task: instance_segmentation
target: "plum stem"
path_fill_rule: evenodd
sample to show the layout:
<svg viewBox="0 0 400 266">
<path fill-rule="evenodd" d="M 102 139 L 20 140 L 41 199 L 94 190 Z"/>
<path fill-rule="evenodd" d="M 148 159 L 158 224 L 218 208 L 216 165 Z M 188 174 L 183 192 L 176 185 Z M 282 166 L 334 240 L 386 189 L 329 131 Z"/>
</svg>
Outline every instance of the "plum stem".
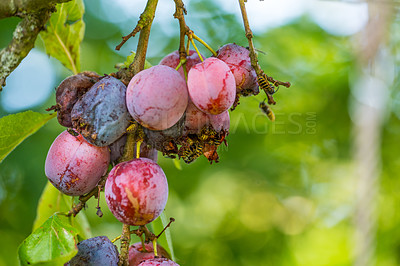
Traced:
<svg viewBox="0 0 400 266">
<path fill-rule="evenodd" d="M 87 201 L 92 197 L 100 194 L 100 192 L 104 187 L 109 171 L 107 171 L 107 172 L 100 180 L 97 186 L 94 188 L 88 193 L 79 197 L 80 202 L 74 206 L 72 208 L 66 215 L 69 216 L 73 215 L 75 217 L 85 206 Z"/>
<path fill-rule="evenodd" d="M 192 32 L 191 33 L 193 38 L 198 41 L 204 46 L 215 56 L 217 56 L 217 53 L 203 40 Z"/>
<path fill-rule="evenodd" d="M 151 242 L 153 243 L 154 256 L 157 257 L 158 257 L 157 248 L 157 239 L 155 239 Z"/>
<path fill-rule="evenodd" d="M 136 158 L 140 158 L 140 147 L 142 143 L 142 141 L 137 141 L 136 144 Z"/>
<path fill-rule="evenodd" d="M 192 37 L 190 35 L 189 38 L 191 42 L 199 57 L 202 62 L 204 61 L 195 43 L 194 42 Z"/>
<path fill-rule="evenodd" d="M 145 245 L 145 241 L 143 237 L 143 235 L 142 233 L 139 237 L 141 241 L 143 252 L 148 252 L 146 249 Z"/>
</svg>

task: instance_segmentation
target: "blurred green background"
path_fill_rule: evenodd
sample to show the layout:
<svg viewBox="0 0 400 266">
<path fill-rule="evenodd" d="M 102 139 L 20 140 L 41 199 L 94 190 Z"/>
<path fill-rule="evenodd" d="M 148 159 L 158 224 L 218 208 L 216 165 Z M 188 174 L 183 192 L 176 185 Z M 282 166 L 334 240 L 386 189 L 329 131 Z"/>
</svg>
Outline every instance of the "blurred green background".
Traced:
<svg viewBox="0 0 400 266">
<path fill-rule="evenodd" d="M 316 6 L 306 8 L 308 1 L 303 1 L 303 11 L 271 27 L 263 27 L 262 20 L 276 15 L 270 1 L 265 1 L 265 6 L 258 7 L 265 16 L 255 16 L 249 11 L 251 24 L 256 24 L 255 46 L 266 54 L 259 54 L 260 63 L 266 73 L 278 79 L 292 82 L 291 89 L 281 88 L 275 97 L 277 104 L 273 108 L 277 120 L 271 123 L 258 108 L 258 103 L 264 99 L 264 95 L 243 99 L 237 109 L 231 113 L 231 130 L 228 138 L 229 146 L 220 150 L 220 163 L 210 165 L 204 157 L 189 165 L 182 164 L 183 170 L 176 169 L 172 161 L 159 155 L 159 163 L 167 175 L 170 193 L 165 215 L 176 219 L 171 228 L 177 262 L 183 265 L 353 265 L 356 260 L 354 253 L 357 246 L 355 235 L 363 221 L 354 218 L 362 203 L 368 203 L 365 210 L 373 213 L 365 222 L 372 224 L 372 229 L 366 231 L 374 254 L 365 254 L 369 263 L 380 265 L 400 265 L 400 199 L 398 191 L 400 187 L 400 162 L 398 141 L 400 136 L 400 94 L 398 73 L 399 21 L 395 12 L 388 19 L 389 38 L 383 41 L 379 51 L 383 73 L 393 73 L 385 81 L 386 87 L 369 98 L 380 115 L 375 128 L 378 134 L 374 142 L 363 144 L 378 148 L 364 155 L 375 163 L 375 177 L 370 196 L 364 200 L 357 197 L 360 186 L 358 171 L 359 162 L 355 159 L 358 122 L 357 106 L 368 93 L 357 87 L 364 68 L 358 59 L 356 38 L 363 27 L 349 32 L 336 31 L 350 29 L 359 22 L 328 27 L 318 19 Z M 55 119 L 25 141 L 0 164 L 0 265 L 17 265 L 17 246 L 30 234 L 38 200 L 47 180 L 44 174 L 44 163 L 50 144 L 63 129 Z M 120 52 L 113 50 L 122 36 L 128 34 L 134 26 L 145 3 L 140 1 L 122 10 L 117 5 L 128 1 L 117 1 L 111 5 L 101 1 L 86 1 L 86 32 L 81 51 L 82 69 L 105 73 L 115 72 L 114 65 L 124 59 L 136 47 L 137 37 L 128 41 Z M 17 82 L 35 82 L 34 68 L 41 69 L 39 63 L 14 78 L 0 95 L 0 116 L 29 109 L 41 112 L 55 103 L 54 87 L 71 73 L 54 60 L 43 56 L 43 44 L 38 38 L 35 52 L 48 72 L 39 71 L 45 76 L 36 78 L 51 85 L 25 88 Z M 207 1 L 191 0 L 187 6 L 189 27 L 216 49 L 226 43 L 234 42 L 247 47 L 237 2 Z M 160 1 L 150 40 L 148 59 L 152 64 L 157 64 L 163 56 L 178 48 L 178 23 L 172 16 L 174 10 L 173 1 Z M 92 198 L 86 211 L 94 236 L 105 235 L 114 238 L 120 234 L 122 226 L 109 212 L 103 200 L 104 218 L 97 218 L 95 206 L 96 202 Z M 11 38 L 13 29 L 19 20 L 14 18 L 0 20 L 0 47 L 5 47 Z M 27 103 L 24 96 L 37 90 L 43 92 L 36 103 Z M 342 4 L 348 7 L 365 9 L 364 4 Z M 211 55 L 206 49 L 200 49 L 204 55 Z M 338 15 L 339 10 L 332 10 L 331 16 Z M 398 11 L 394 1 L 390 7 Z M 14 96 L 4 94 L 15 90 Z M 375 105 L 374 98 L 382 99 Z M 10 99 L 17 99 L 14 105 Z"/>
</svg>

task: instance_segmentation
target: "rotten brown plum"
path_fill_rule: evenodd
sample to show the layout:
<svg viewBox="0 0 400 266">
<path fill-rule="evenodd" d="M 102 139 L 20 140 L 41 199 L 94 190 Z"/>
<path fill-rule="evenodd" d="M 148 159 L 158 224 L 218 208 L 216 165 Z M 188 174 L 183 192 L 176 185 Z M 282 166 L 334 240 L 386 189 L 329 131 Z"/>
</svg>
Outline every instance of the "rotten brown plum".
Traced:
<svg viewBox="0 0 400 266">
<path fill-rule="evenodd" d="M 72 109 L 75 104 L 99 79 L 99 76 L 93 72 L 83 72 L 66 78 L 65 78 L 56 89 L 56 106 L 52 107 L 57 111 L 57 118 L 59 122 L 62 126 L 68 127 L 72 127 L 71 114 Z"/>
</svg>

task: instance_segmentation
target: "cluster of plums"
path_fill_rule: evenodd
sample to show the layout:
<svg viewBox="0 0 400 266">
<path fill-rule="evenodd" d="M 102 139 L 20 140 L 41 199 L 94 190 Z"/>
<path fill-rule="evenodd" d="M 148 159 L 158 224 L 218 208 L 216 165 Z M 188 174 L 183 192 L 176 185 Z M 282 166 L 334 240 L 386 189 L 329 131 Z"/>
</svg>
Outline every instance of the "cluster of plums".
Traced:
<svg viewBox="0 0 400 266">
<path fill-rule="evenodd" d="M 70 266 L 93 265 L 93 266 L 102 265 L 117 266 L 119 261 L 119 254 L 116 246 L 105 236 L 96 237 L 84 240 L 78 243 L 78 253 L 70 261 L 65 264 L 65 266 Z M 129 266 L 174 266 L 179 265 L 170 259 L 169 255 L 165 249 L 158 245 L 157 248 L 157 257 L 155 257 L 153 245 L 149 243 L 143 245 L 139 242 L 129 246 Z"/>
<path fill-rule="evenodd" d="M 45 173 L 51 183 L 64 194 L 75 196 L 83 195 L 93 190 L 101 179 L 107 172 L 110 163 L 114 166 L 109 173 L 104 188 L 107 205 L 115 217 L 124 224 L 137 226 L 149 223 L 158 217 L 165 207 L 168 196 L 168 184 L 164 172 L 157 163 L 157 145 L 147 145 L 145 141 L 140 148 L 140 158 L 118 163 L 125 146 L 127 129 L 134 120 L 144 127 L 148 135 L 166 132 L 179 123 L 183 124 L 183 129 L 179 136 L 181 145 L 187 148 L 180 154 L 187 162 L 191 162 L 191 154 L 200 150 L 206 155 L 206 145 L 212 145 L 219 141 L 212 139 L 221 132 L 225 135 L 229 128 L 229 116 L 228 111 L 236 101 L 238 95 L 258 91 L 258 86 L 255 72 L 251 66 L 248 50 L 235 44 L 228 44 L 218 49 L 218 56 L 208 58 L 203 61 L 197 53 L 190 51 L 187 57 L 185 73 L 181 67 L 176 71 L 180 61 L 178 51 L 168 55 L 157 65 L 142 71 L 133 77 L 127 86 L 112 76 L 101 77 L 91 72 L 84 72 L 65 79 L 58 87 L 56 93 L 56 109 L 59 123 L 69 129 L 61 133 L 54 141 L 47 155 L 45 166 Z M 143 265 L 174 265 L 172 264 L 139 264 Z M 202 145 L 193 146 L 195 140 Z M 189 143 L 182 144 L 182 140 Z"/>
</svg>

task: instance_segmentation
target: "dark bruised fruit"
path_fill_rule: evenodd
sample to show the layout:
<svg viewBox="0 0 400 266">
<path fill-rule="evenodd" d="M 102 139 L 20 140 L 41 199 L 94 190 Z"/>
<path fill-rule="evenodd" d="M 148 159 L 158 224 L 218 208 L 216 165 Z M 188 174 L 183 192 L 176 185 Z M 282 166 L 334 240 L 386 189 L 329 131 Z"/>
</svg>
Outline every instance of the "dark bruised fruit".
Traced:
<svg viewBox="0 0 400 266">
<path fill-rule="evenodd" d="M 189 72 L 187 81 L 189 94 L 192 101 L 197 108 L 206 113 L 215 115 L 227 111 L 234 103 L 236 95 L 236 88 L 235 79 L 232 73 L 226 63 L 219 59 L 211 57 L 203 61 L 203 62 L 193 66 Z"/>
<path fill-rule="evenodd" d="M 119 256 L 117 248 L 106 236 L 100 236 L 88 239 L 82 241 L 77 244 L 78 249 L 78 253 L 71 260 L 64 265 L 66 266 L 80 266 L 85 265 L 96 266 L 100 265 L 117 266 L 119 261 Z"/>
<path fill-rule="evenodd" d="M 227 144 L 225 139 L 229 132 L 230 120 L 228 110 L 218 115 L 207 115 L 207 121 L 196 134 L 187 134 L 180 139 L 181 146 L 178 152 L 179 157 L 183 159 L 186 163 L 190 163 L 194 161 L 203 154 L 212 164 L 213 161 L 218 162 L 219 158 L 217 151 L 218 147 L 223 143 Z"/>
<path fill-rule="evenodd" d="M 251 61 L 249 55 L 249 50 L 241 46 L 232 43 L 222 46 L 217 52 L 217 58 L 225 62 L 229 67 L 235 78 L 236 84 L 237 93 L 245 96 L 250 95 L 255 95 L 259 92 L 257 80 L 257 76 L 255 71 L 251 65 Z"/>
<path fill-rule="evenodd" d="M 129 161 L 120 163 L 113 168 L 109 174 L 105 186 L 105 199 L 110 210 L 117 219 L 122 223 L 137 226 L 149 223 L 158 217 L 164 209 L 168 198 L 168 185 L 166 177 L 160 166 L 152 160 L 145 158 L 140 158 Z"/>
<path fill-rule="evenodd" d="M 90 143 L 100 147 L 107 146 L 114 142 L 124 134 L 131 118 L 126 107 L 125 98 L 126 92 L 126 88 L 124 84 L 116 78 L 108 76 L 94 84 L 90 90 L 75 103 L 71 115 L 73 127 Z"/>
<path fill-rule="evenodd" d="M 175 124 L 171 127 L 165 130 L 161 130 L 157 131 L 151 130 L 144 128 L 145 138 L 145 142 L 154 148 L 160 151 L 165 155 L 167 155 L 172 158 L 175 158 L 174 154 L 178 153 L 177 140 L 182 136 L 183 132 L 185 117 L 185 113 L 180 120 Z"/>
<path fill-rule="evenodd" d="M 107 171 L 110 158 L 110 154 L 107 147 L 97 147 L 86 142 L 81 135 L 73 136 L 65 130 L 57 137 L 51 146 L 47 155 L 45 163 L 45 173 L 50 182 L 59 190 L 65 194 L 73 196 L 79 196 L 90 192 L 97 184 L 100 179 Z"/>
<path fill-rule="evenodd" d="M 130 82 L 127 89 L 126 100 L 127 108 L 134 119 L 144 127 L 154 130 L 164 130 L 173 126 L 183 115 L 187 106 L 188 100 L 188 94 L 185 79 L 174 69 L 170 67 L 162 65 L 157 65 L 140 72 L 133 77 Z"/>
<path fill-rule="evenodd" d="M 179 51 L 174 51 L 166 56 L 160 61 L 159 65 L 165 65 L 175 69 L 179 65 L 180 61 Z M 192 50 L 189 50 L 189 54 L 187 56 L 186 66 L 187 72 L 195 65 L 201 62 L 200 58 L 196 51 Z M 183 67 L 179 67 L 178 71 L 184 79 L 185 77 Z M 204 60 L 205 58 L 202 54 L 202 59 Z"/>
<path fill-rule="evenodd" d="M 138 264 L 141 266 L 178 266 L 180 265 L 171 260 L 164 258 L 156 258 L 152 259 L 146 260 Z"/>
<path fill-rule="evenodd" d="M 129 247 L 129 266 L 135 266 L 139 265 L 142 261 L 151 259 L 155 258 L 154 254 L 154 250 L 153 243 L 145 243 L 145 249 L 143 249 L 143 246 L 141 242 L 139 242 L 134 244 Z M 161 258 L 165 258 L 170 259 L 170 257 L 168 253 L 164 248 L 159 245 L 157 245 L 157 256 Z"/>
<path fill-rule="evenodd" d="M 212 115 L 207 114 L 200 110 L 195 106 L 191 100 L 189 100 L 188 106 L 186 110 L 186 116 L 184 126 L 184 134 L 196 134 L 200 132 L 202 128 L 210 122 L 208 117 Z"/>
<path fill-rule="evenodd" d="M 123 136 L 109 146 L 110 151 L 111 155 L 111 162 L 116 163 L 117 163 L 123 154 L 127 138 L 127 137 L 128 136 L 124 135 Z M 157 162 L 158 154 L 157 150 L 149 146 L 146 142 L 142 142 L 140 146 L 140 157 L 148 158 L 156 162 Z M 136 155 L 136 148 L 137 148 L 136 144 L 133 145 L 135 145 L 134 149 L 133 154 Z"/>
<path fill-rule="evenodd" d="M 75 103 L 99 80 L 100 76 L 93 72 L 84 72 L 68 77 L 62 81 L 56 90 L 56 106 L 52 107 L 57 111 L 57 116 L 59 123 L 63 126 L 68 127 L 72 127 L 71 115 L 71 111 Z"/>
</svg>

